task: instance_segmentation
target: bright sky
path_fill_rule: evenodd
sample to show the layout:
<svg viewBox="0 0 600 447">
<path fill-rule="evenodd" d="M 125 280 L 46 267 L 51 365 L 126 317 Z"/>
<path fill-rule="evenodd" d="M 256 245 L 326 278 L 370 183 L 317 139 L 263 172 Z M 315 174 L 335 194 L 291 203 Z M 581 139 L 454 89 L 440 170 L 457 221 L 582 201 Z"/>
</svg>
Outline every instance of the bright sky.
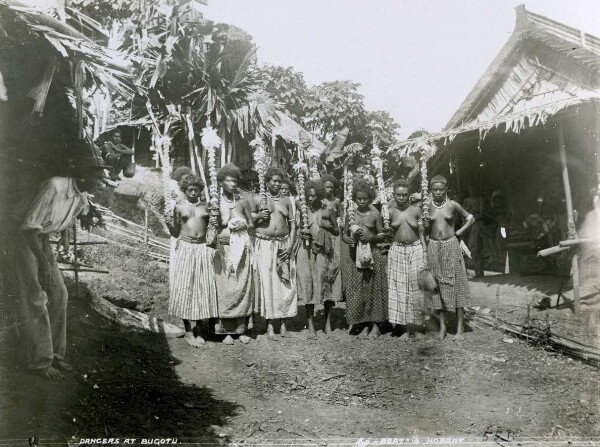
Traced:
<svg viewBox="0 0 600 447">
<path fill-rule="evenodd" d="M 526 9 L 600 37 L 600 0 L 259 0 L 209 0 L 205 16 L 213 20 L 237 25 L 251 34 L 259 48 L 259 62 L 292 67 L 303 73 L 308 85 L 314 85 L 325 81 L 350 80 L 361 83 L 367 109 L 388 111 L 401 126 L 400 135 L 403 139 L 420 127 L 433 132 L 441 130 L 510 36 L 514 27 L 516 6 L 525 2 Z"/>
</svg>

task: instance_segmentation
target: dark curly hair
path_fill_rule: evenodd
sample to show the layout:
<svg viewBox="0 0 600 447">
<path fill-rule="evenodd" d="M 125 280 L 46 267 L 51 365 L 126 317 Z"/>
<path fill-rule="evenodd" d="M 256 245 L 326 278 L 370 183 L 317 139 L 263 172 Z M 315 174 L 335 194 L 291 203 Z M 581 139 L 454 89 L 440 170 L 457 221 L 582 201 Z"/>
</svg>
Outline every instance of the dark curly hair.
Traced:
<svg viewBox="0 0 600 447">
<path fill-rule="evenodd" d="M 338 185 L 338 180 L 331 174 L 327 173 L 322 176 L 321 179 L 320 179 L 324 186 L 326 182 L 330 182 L 333 184 L 334 190 L 337 189 Z"/>
<path fill-rule="evenodd" d="M 375 190 L 371 184 L 367 180 L 363 179 L 359 179 L 354 182 L 352 194 L 352 199 L 356 201 L 357 193 L 362 192 L 366 193 L 369 197 L 372 202 L 375 198 L 376 194 L 375 195 Z"/>
<path fill-rule="evenodd" d="M 232 177 L 239 181 L 241 177 L 241 172 L 239 168 L 233 164 L 229 163 L 231 164 L 227 164 L 220 168 L 217 174 L 217 181 L 222 182 L 226 177 Z"/>
<path fill-rule="evenodd" d="M 435 183 L 441 183 L 447 186 L 447 180 L 444 176 L 440 175 L 435 175 L 430 181 L 430 186 L 431 186 Z"/>
<path fill-rule="evenodd" d="M 272 177 L 276 175 L 280 176 L 282 180 L 286 178 L 287 177 L 285 173 L 281 168 L 277 167 L 270 167 L 267 171 L 265 175 L 265 181 L 268 182 L 272 179 Z"/>
<path fill-rule="evenodd" d="M 285 184 L 289 186 L 290 195 L 295 195 L 297 191 L 297 187 L 295 183 L 288 177 L 282 178 L 281 185 L 283 185 Z"/>
<path fill-rule="evenodd" d="M 183 177 L 187 175 L 191 174 L 191 170 L 189 167 L 185 166 L 179 166 L 172 174 L 172 178 L 179 183 L 180 183 Z"/>
<path fill-rule="evenodd" d="M 393 184 L 393 191 L 394 191 L 399 187 L 403 187 L 407 188 L 409 193 L 410 193 L 411 188 L 410 187 L 410 183 L 404 178 L 399 178 L 401 179 L 397 179 Z"/>
<path fill-rule="evenodd" d="M 308 196 L 308 192 L 310 189 L 314 189 L 318 199 L 321 200 L 325 197 L 326 193 L 326 192 L 323 181 L 321 180 L 308 180 L 305 184 L 305 192 Z"/>
<path fill-rule="evenodd" d="M 186 191 L 188 187 L 194 185 L 198 186 L 201 190 L 203 189 L 205 185 L 204 184 L 199 176 L 191 174 L 190 174 L 183 177 L 182 178 L 180 182 L 180 189 L 184 192 Z"/>
</svg>

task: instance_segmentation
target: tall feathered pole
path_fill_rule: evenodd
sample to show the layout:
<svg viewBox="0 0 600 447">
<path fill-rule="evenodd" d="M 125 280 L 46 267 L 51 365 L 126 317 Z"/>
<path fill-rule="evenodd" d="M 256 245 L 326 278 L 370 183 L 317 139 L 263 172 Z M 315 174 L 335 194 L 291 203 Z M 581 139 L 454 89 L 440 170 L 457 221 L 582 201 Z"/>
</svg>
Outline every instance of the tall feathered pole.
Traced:
<svg viewBox="0 0 600 447">
<path fill-rule="evenodd" d="M 266 155 L 265 148 L 265 144 L 262 139 L 257 136 L 255 139 L 250 142 L 250 146 L 254 148 L 254 158 L 256 169 L 258 174 L 259 182 L 260 206 L 261 210 L 268 208 L 267 201 L 267 194 L 265 177 L 266 171 L 266 160 L 265 162 Z"/>
<path fill-rule="evenodd" d="M 216 149 L 220 146 L 222 142 L 215 129 L 213 129 L 209 120 L 207 120 L 207 124 L 201 134 L 201 143 L 207 152 L 207 159 L 210 183 L 209 186 L 209 208 L 211 217 L 219 217 L 219 199 L 217 179 L 216 158 Z M 216 224 L 209 224 L 207 231 L 207 235 L 206 239 L 208 244 L 211 244 L 215 240 L 218 233 L 218 229 Z"/>
<path fill-rule="evenodd" d="M 385 190 L 385 185 L 383 177 L 383 163 L 381 157 L 382 152 L 377 145 L 377 140 L 375 136 L 373 138 L 373 149 L 371 150 L 372 162 L 376 170 L 376 177 L 378 194 L 381 205 L 381 212 L 385 231 L 390 229 L 390 219 L 387 196 Z"/>
</svg>

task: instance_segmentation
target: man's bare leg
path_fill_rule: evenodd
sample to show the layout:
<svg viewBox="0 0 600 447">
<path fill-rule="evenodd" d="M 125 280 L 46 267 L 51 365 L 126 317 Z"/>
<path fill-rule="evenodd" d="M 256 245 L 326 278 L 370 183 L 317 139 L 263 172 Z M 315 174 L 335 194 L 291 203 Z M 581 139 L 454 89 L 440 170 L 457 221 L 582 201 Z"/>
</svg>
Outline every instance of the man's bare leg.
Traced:
<svg viewBox="0 0 600 447">
<path fill-rule="evenodd" d="M 307 316 L 308 326 L 308 334 L 307 338 L 310 339 L 316 339 L 316 333 L 314 325 L 314 305 L 308 303 L 305 307 Z"/>
<path fill-rule="evenodd" d="M 373 339 L 375 339 L 381 335 L 381 333 L 378 325 L 376 324 L 378 323 L 373 323 L 373 326 L 368 336 L 368 338 Z"/>
<path fill-rule="evenodd" d="M 445 339 L 447 333 L 445 319 L 445 315 L 443 310 L 440 310 L 436 313 L 438 313 L 438 317 L 440 329 L 439 328 L 438 337 L 441 342 Z"/>
<path fill-rule="evenodd" d="M 324 332 L 326 335 L 330 335 L 332 333 L 331 322 L 332 311 L 334 304 L 332 301 L 327 300 L 324 304 L 324 308 L 326 316 L 326 319 Z"/>
<path fill-rule="evenodd" d="M 455 341 L 460 341 L 464 340 L 464 308 L 461 307 L 457 309 L 457 330 L 456 334 L 454 338 Z"/>
<path fill-rule="evenodd" d="M 272 320 L 267 320 L 267 339 L 272 340 L 277 340 L 277 335 L 276 337 L 275 333 Z"/>
<path fill-rule="evenodd" d="M 281 321 L 280 332 L 280 336 L 286 338 L 284 337 L 288 337 L 288 333 L 285 321 L 283 318 Z"/>
</svg>

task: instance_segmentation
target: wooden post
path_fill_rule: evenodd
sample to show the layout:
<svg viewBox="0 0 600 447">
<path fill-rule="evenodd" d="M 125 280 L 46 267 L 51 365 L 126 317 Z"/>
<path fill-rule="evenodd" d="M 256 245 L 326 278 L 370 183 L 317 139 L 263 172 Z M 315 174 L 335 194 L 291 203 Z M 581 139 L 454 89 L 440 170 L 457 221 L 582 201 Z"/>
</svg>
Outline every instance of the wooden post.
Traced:
<svg viewBox="0 0 600 447">
<path fill-rule="evenodd" d="M 562 119 L 558 119 L 558 129 L 559 155 L 566 201 L 568 230 L 568 239 L 577 239 L 577 235 L 575 226 L 571 190 L 569 178 L 566 152 L 565 148 L 563 124 Z M 573 293 L 574 301 L 574 307 L 575 315 L 580 316 L 580 286 L 579 279 L 578 256 L 575 252 L 572 261 Z"/>
<path fill-rule="evenodd" d="M 75 297 L 79 299 L 79 276 L 78 255 L 77 251 L 78 247 L 77 240 L 77 222 L 73 226 L 73 240 L 74 260 L 74 264 L 73 268 L 75 280 Z M 68 233 L 67 235 L 67 242 L 68 240 Z"/>
<path fill-rule="evenodd" d="M 148 251 L 149 247 L 149 230 L 148 226 L 149 220 L 149 215 L 148 208 L 149 204 L 146 204 L 146 206 L 144 210 L 144 221 L 145 237 L 145 241 L 146 251 Z"/>
</svg>

